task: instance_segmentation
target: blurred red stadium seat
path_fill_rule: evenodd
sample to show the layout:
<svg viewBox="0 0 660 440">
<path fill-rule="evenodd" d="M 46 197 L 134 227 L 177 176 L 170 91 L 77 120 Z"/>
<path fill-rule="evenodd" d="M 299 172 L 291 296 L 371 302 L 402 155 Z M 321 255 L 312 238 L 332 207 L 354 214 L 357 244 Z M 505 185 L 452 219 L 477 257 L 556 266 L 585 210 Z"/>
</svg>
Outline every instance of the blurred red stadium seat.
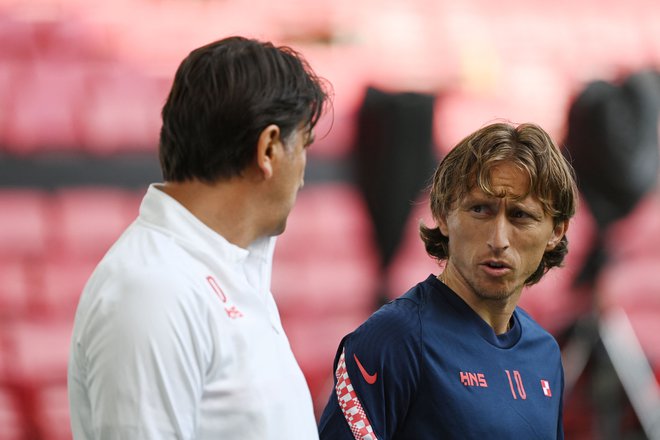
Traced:
<svg viewBox="0 0 660 440">
<path fill-rule="evenodd" d="M 10 323 L 5 322 L 2 328 L 3 349 L 0 356 L 4 358 L 4 370 L 0 376 L 3 388 L 0 388 L 0 438 L 59 440 L 70 439 L 68 412 L 68 405 L 66 395 L 67 366 L 72 322 L 70 320 L 24 319 Z M 9 390 L 10 400 L 3 400 L 3 390 Z M 10 437 L 13 432 L 18 432 L 20 437 Z"/>
<path fill-rule="evenodd" d="M 310 316 L 343 310 L 348 311 L 370 309 L 375 305 L 375 293 L 378 280 L 377 261 L 369 219 L 359 194 L 355 188 L 341 184 L 325 184 L 303 189 L 287 223 L 287 230 L 278 241 L 273 269 L 272 288 L 282 314 L 294 313 Z"/>
<path fill-rule="evenodd" d="M 38 52 L 38 44 L 35 29 L 31 20 L 17 17 L 0 9 L 0 60 L 4 61 L 8 60 L 12 61 L 21 60 L 30 60 L 36 57 Z"/>
<path fill-rule="evenodd" d="M 80 148 L 80 117 L 83 97 L 86 93 L 86 68 L 84 63 L 74 63 L 64 60 L 35 60 L 30 65 L 30 69 L 20 79 L 13 82 L 16 88 L 13 101 L 9 110 L 5 128 L 6 149 L 15 154 L 23 155 L 46 151 L 74 151 Z"/>
<path fill-rule="evenodd" d="M 276 250 L 277 258 L 284 259 L 309 258 L 311 245 L 326 257 L 331 259 L 354 256 L 367 260 L 376 258 L 371 221 L 363 199 L 358 189 L 351 184 L 333 182 L 331 183 L 321 183 L 304 187 L 298 195 L 298 199 L 288 219 L 286 231 L 279 237 Z"/>
<path fill-rule="evenodd" d="M 0 256 L 13 258 L 36 257 L 41 255 L 47 250 L 50 215 L 47 193 L 39 190 L 11 188 L 0 189 Z"/>
<path fill-rule="evenodd" d="M 440 155 L 444 156 L 463 138 L 474 131 L 491 123 L 500 122 L 525 123 L 529 122 L 541 125 L 553 138 L 558 143 L 563 135 L 565 119 L 570 89 L 570 84 L 565 76 L 541 65 L 521 65 L 507 73 L 505 78 L 499 78 L 485 90 L 473 90 L 456 88 L 448 89 L 438 96 L 435 112 L 436 146 Z M 535 96 L 535 100 L 530 100 L 528 96 Z"/>
<path fill-rule="evenodd" d="M 42 281 L 41 288 L 33 294 L 32 310 L 34 314 L 72 321 L 77 307 L 80 295 L 88 279 L 92 273 L 99 260 L 93 259 L 69 258 L 54 258 L 44 260 L 41 264 Z"/>
<path fill-rule="evenodd" d="M 70 424 L 70 415 L 68 398 L 66 384 L 58 384 L 40 388 L 37 390 L 34 400 L 34 422 L 40 439 L 45 440 L 70 440 L 72 436 Z"/>
<path fill-rule="evenodd" d="M 30 319 L 5 325 L 3 331 L 7 343 L 5 351 L 5 379 L 15 386 L 26 389 L 54 384 L 66 384 L 68 358 L 72 321 L 66 320 Z"/>
<path fill-rule="evenodd" d="M 137 217 L 139 200 L 135 193 L 131 191 L 117 188 L 105 187 L 78 187 L 58 190 L 52 197 L 51 202 L 54 207 L 54 213 L 52 219 L 52 232 L 55 236 L 53 240 L 54 244 L 48 255 L 61 255 L 95 259 L 100 259 L 128 225 Z"/>
<path fill-rule="evenodd" d="M 0 143 L 0 150 L 4 148 L 8 141 L 6 138 L 7 122 L 10 116 L 15 95 L 16 82 L 20 79 L 22 64 L 11 60 L 3 60 L 0 58 Z"/>
<path fill-rule="evenodd" d="M 5 258 L 0 260 L 0 321 L 12 319 L 25 315 L 28 311 L 31 288 L 30 282 L 25 264 L 23 261 Z"/>
<path fill-rule="evenodd" d="M 90 88 L 85 100 L 84 111 L 80 113 L 82 143 L 85 149 L 93 154 L 103 155 L 121 152 L 135 152 L 146 151 L 153 152 L 157 150 L 160 125 L 160 113 L 167 96 L 169 83 L 163 79 L 147 76 L 143 73 L 114 64 L 101 64 L 90 71 Z"/>
<path fill-rule="evenodd" d="M 660 269 L 660 255 L 659 257 L 630 259 L 614 262 L 606 267 L 598 278 L 597 291 L 599 295 L 598 299 L 599 307 L 604 310 L 614 307 L 622 307 L 626 312 L 647 311 L 654 310 L 660 315 L 660 285 L 659 281 Z M 658 335 L 660 333 L 660 318 L 657 322 Z"/>
<path fill-rule="evenodd" d="M 4 440 L 26 440 L 27 434 L 25 431 L 25 423 L 23 417 L 23 411 L 14 391 L 6 388 L 0 387 L 0 438 Z"/>
<path fill-rule="evenodd" d="M 393 299 L 399 297 L 415 285 L 424 280 L 431 274 L 438 274 L 442 271 L 438 262 L 427 254 L 422 240 L 419 235 L 419 225 L 421 220 L 427 227 L 433 227 L 435 223 L 430 212 L 427 194 L 413 204 L 398 251 L 387 269 L 386 278 L 386 289 L 385 294 L 388 299 Z"/>
<path fill-rule="evenodd" d="M 355 143 L 356 119 L 358 110 L 366 92 L 368 80 L 364 56 L 361 52 L 350 46 L 329 48 L 325 47 L 315 47 L 311 45 L 303 48 L 302 51 L 317 75 L 329 81 L 331 88 L 332 106 L 323 116 L 315 128 L 316 140 L 309 150 L 310 157 L 328 157 L 333 158 L 344 157 L 352 151 Z"/>
<path fill-rule="evenodd" d="M 312 254 L 307 260 L 285 261 L 281 259 L 275 263 L 273 273 L 273 293 L 277 301 L 279 309 L 282 315 L 320 316 L 329 313 L 336 313 L 371 310 L 375 307 L 376 301 L 377 273 L 374 267 L 367 262 L 356 259 L 348 260 L 334 260 L 321 257 L 317 259 L 316 254 Z"/>
<path fill-rule="evenodd" d="M 566 23 L 570 25 L 575 41 L 580 41 L 580 50 L 575 55 L 585 66 L 586 71 L 591 77 L 600 76 L 612 76 L 648 66 L 651 53 L 643 42 L 640 21 L 636 19 L 635 14 L 636 5 L 626 5 L 610 1 L 607 7 L 601 7 L 598 14 L 593 13 L 595 5 L 582 4 L 580 8 L 576 9 L 577 14 L 566 14 Z M 648 11 L 652 14 L 657 15 L 657 11 Z"/>
<path fill-rule="evenodd" d="M 99 59 L 104 59 L 107 55 L 107 44 L 103 37 L 103 30 L 96 28 L 81 20 L 79 16 L 72 16 L 64 17 L 56 14 L 52 16 L 40 17 L 32 20 L 33 33 L 38 47 L 38 56 L 42 59 L 69 60 L 73 62 L 80 61 L 88 62 Z"/>
</svg>

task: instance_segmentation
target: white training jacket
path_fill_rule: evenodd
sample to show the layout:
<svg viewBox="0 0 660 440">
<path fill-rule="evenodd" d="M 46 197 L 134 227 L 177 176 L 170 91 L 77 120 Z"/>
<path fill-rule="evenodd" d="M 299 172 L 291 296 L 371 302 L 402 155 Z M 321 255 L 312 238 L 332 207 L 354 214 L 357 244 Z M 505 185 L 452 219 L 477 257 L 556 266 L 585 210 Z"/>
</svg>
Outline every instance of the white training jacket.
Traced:
<svg viewBox="0 0 660 440">
<path fill-rule="evenodd" d="M 151 184 L 142 203 L 138 218 L 123 234 L 98 265 L 83 291 L 76 315 L 69 362 L 68 383 L 73 439 L 183 439 L 213 440 L 318 439 L 310 392 L 282 328 L 278 311 L 270 290 L 271 269 L 275 238 L 264 239 L 244 249 L 231 244 L 200 221 L 175 200 Z"/>
</svg>

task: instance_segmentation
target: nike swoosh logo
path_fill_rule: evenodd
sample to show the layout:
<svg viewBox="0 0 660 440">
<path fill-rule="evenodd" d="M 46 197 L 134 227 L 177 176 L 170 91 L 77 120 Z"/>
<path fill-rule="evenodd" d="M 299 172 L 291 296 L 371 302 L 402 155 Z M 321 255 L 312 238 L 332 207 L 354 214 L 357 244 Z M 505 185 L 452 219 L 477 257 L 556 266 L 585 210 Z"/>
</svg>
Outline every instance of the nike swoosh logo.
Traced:
<svg viewBox="0 0 660 440">
<path fill-rule="evenodd" d="M 354 353 L 354 358 L 363 377 L 368 384 L 372 385 L 376 382 L 378 373 L 377 372 L 373 374 L 368 374 L 367 372 L 357 357 Z"/>
</svg>

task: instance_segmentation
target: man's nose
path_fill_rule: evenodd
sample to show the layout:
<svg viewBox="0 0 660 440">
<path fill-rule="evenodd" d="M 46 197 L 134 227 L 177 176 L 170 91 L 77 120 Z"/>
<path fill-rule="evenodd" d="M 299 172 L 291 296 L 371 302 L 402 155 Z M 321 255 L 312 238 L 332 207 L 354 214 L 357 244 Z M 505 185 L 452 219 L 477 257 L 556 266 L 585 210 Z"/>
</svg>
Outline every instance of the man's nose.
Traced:
<svg viewBox="0 0 660 440">
<path fill-rule="evenodd" d="M 494 217 L 491 223 L 491 228 L 488 240 L 488 245 L 493 251 L 500 252 L 507 249 L 510 245 L 509 241 L 510 227 L 511 226 L 506 216 L 507 215 L 499 214 Z"/>
</svg>

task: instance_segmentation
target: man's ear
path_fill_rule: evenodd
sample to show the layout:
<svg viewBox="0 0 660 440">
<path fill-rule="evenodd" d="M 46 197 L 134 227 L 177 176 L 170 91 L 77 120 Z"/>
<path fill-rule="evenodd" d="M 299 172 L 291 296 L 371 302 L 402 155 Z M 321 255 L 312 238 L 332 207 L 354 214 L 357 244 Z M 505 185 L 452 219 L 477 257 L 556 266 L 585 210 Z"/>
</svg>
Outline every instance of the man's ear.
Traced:
<svg viewBox="0 0 660 440">
<path fill-rule="evenodd" d="M 276 157 L 277 149 L 281 147 L 281 134 L 280 129 L 276 124 L 271 124 L 262 130 L 258 139 L 256 156 L 258 168 L 266 179 L 272 178 L 274 167 L 274 161 Z"/>
<path fill-rule="evenodd" d="M 569 220 L 565 220 L 560 222 L 554 226 L 552 235 L 548 242 L 546 247 L 546 251 L 553 250 L 561 240 L 566 233 L 568 229 L 569 224 Z"/>
<path fill-rule="evenodd" d="M 449 236 L 447 223 L 446 216 L 447 215 L 440 215 L 435 219 L 441 233 L 446 237 L 448 237 Z"/>
</svg>

